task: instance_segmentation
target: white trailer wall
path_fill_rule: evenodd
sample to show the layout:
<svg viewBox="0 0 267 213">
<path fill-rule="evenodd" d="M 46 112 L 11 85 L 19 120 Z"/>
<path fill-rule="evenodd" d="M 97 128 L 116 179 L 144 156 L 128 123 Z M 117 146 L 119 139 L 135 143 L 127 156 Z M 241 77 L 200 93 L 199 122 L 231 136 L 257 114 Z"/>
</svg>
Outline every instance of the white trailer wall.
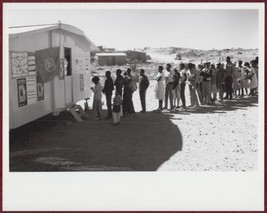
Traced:
<svg viewBox="0 0 267 213">
<path fill-rule="evenodd" d="M 34 52 L 37 50 L 60 46 L 60 59 L 64 60 L 64 48 L 71 48 L 71 68 L 72 72 L 70 76 L 65 76 L 62 80 L 56 75 L 53 80 L 44 84 L 44 100 L 38 101 L 35 103 L 19 107 L 18 104 L 18 99 L 17 80 L 21 77 L 11 78 L 11 73 L 10 76 L 10 84 L 9 88 L 10 100 L 10 128 L 15 128 L 22 125 L 48 114 L 52 112 L 62 111 L 73 102 L 75 103 L 91 96 L 91 81 L 90 58 L 90 50 L 88 50 L 88 46 L 83 48 L 83 42 L 89 42 L 84 40 L 82 36 L 59 29 L 55 30 L 21 36 L 17 38 L 11 38 L 9 41 L 10 52 Z M 89 64 L 85 67 L 84 63 L 86 60 Z M 11 71 L 11 65 L 10 67 L 9 74 Z"/>
<path fill-rule="evenodd" d="M 31 121 L 38 118 L 50 113 L 53 109 L 52 93 L 51 86 L 51 82 L 44 83 L 44 100 L 39 101 L 33 104 L 22 106 L 24 107 L 18 107 L 18 99 L 17 80 L 21 77 L 15 78 L 11 78 L 11 67 L 10 65 L 9 74 L 9 79 L 10 86 L 9 84 L 10 116 L 10 128 L 15 128 Z M 51 40 L 49 37 L 49 31 L 41 34 L 35 34 L 29 37 L 22 37 L 11 39 L 9 41 L 9 47 L 10 51 L 20 52 L 35 52 L 35 50 L 48 48 L 51 44 Z"/>
</svg>

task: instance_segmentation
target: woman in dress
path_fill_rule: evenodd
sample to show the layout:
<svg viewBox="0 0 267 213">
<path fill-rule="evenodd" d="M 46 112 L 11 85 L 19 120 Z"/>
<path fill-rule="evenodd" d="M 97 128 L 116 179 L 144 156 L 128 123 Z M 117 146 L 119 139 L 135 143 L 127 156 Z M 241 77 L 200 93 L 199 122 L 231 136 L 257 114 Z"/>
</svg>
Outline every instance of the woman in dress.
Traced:
<svg viewBox="0 0 267 213">
<path fill-rule="evenodd" d="M 158 72 L 155 78 L 156 82 L 157 80 L 155 87 L 155 98 L 159 100 L 159 106 L 157 110 L 162 110 L 163 108 L 162 104 L 163 106 L 164 94 L 164 79 L 163 66 L 159 66 L 158 68 Z"/>
<path fill-rule="evenodd" d="M 250 65 L 247 61 L 246 63 L 245 61 L 243 69 L 244 82 L 244 86 L 246 95 L 248 95 L 248 90 L 250 83 L 249 84 L 250 78 L 249 80 L 250 76 Z"/>
</svg>

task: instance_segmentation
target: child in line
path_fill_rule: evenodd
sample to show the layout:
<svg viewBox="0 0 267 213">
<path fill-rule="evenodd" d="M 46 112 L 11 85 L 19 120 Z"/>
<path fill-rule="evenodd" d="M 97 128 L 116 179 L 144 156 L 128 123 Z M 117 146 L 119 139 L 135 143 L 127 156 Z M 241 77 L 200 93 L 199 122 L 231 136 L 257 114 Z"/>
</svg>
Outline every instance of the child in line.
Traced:
<svg viewBox="0 0 267 213">
<path fill-rule="evenodd" d="M 115 96 L 113 100 L 113 123 L 114 121 L 113 125 L 117 125 L 120 124 L 121 108 L 122 103 L 122 99 L 119 93 L 120 92 L 116 92 Z"/>
<path fill-rule="evenodd" d="M 102 86 L 99 81 L 100 81 L 99 77 L 95 76 L 92 78 L 92 82 L 95 84 L 95 88 L 91 87 L 91 89 L 94 93 L 93 106 L 93 110 L 96 114 L 96 116 L 95 120 L 100 120 L 101 118 L 102 102 L 101 104 L 102 92 L 102 88 L 103 90 Z"/>
</svg>

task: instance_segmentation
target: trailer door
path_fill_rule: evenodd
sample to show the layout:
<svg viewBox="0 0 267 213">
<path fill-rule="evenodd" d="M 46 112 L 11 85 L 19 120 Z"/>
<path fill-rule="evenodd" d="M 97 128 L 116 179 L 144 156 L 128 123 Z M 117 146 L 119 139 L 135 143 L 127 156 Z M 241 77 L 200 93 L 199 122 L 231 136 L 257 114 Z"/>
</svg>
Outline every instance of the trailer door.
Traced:
<svg viewBox="0 0 267 213">
<path fill-rule="evenodd" d="M 65 72 L 64 82 L 65 94 L 65 103 L 68 104 L 72 102 L 73 102 L 73 92 L 72 86 L 73 88 L 72 81 L 72 73 L 73 69 L 72 62 L 72 52 L 71 48 L 64 47 L 64 58 L 65 58 L 67 62 L 67 66 Z"/>
</svg>

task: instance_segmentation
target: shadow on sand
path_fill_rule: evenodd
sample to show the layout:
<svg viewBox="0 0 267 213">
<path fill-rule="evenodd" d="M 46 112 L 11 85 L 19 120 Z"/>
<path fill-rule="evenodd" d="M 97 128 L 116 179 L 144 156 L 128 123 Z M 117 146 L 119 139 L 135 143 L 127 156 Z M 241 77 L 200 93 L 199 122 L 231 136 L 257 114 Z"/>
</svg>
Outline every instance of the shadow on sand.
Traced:
<svg viewBox="0 0 267 213">
<path fill-rule="evenodd" d="M 217 103 L 213 105 L 205 105 L 198 108 L 197 109 L 188 107 L 187 109 L 178 111 L 179 112 L 170 112 L 170 114 L 186 114 L 197 113 L 195 114 L 204 113 L 225 113 L 228 111 L 243 110 L 247 110 L 247 107 L 257 107 L 258 105 L 258 97 L 254 96 L 250 96 L 250 97 L 243 98 L 230 100 L 225 100 L 224 103 Z"/>
<path fill-rule="evenodd" d="M 135 113 L 122 118 L 120 125 L 112 126 L 112 120 L 106 120 L 94 121 L 92 113 L 88 113 L 89 118 L 85 121 L 79 123 L 74 121 L 72 117 L 67 112 L 63 112 L 60 116 L 54 117 L 50 115 L 13 130 L 10 131 L 10 171 L 155 171 L 166 161 L 177 152 L 182 150 L 182 136 L 180 131 L 177 126 L 170 121 L 170 115 L 150 112 L 146 113 Z"/>
</svg>

